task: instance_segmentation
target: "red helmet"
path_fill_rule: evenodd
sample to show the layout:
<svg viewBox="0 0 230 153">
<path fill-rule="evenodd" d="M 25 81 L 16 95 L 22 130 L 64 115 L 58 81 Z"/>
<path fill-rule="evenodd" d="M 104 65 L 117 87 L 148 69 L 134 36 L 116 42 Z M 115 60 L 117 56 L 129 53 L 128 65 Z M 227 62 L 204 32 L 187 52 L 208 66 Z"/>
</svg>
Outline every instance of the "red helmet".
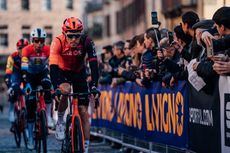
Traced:
<svg viewBox="0 0 230 153">
<path fill-rule="evenodd" d="M 72 17 L 68 18 L 64 20 L 62 28 L 63 32 L 72 31 L 80 31 L 80 33 L 83 29 L 83 24 L 81 20 L 75 17 Z"/>
<path fill-rule="evenodd" d="M 22 38 L 23 39 L 18 40 L 16 44 L 16 47 L 21 49 L 22 48 L 28 45 L 29 43 L 30 42 L 26 39 Z"/>
</svg>

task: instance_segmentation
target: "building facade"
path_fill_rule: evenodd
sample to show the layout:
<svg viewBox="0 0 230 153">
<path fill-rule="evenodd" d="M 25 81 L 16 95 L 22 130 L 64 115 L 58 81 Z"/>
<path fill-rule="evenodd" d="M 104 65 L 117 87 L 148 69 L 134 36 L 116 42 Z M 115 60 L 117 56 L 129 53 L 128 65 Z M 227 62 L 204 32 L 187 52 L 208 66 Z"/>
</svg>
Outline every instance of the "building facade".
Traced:
<svg viewBox="0 0 230 153">
<path fill-rule="evenodd" d="M 181 15 L 185 12 L 191 10 L 197 12 L 201 19 L 210 19 L 216 10 L 222 6 L 230 6 L 230 1 L 226 0 L 102 0 L 98 0 L 102 6 L 98 7 L 96 0 L 88 4 L 87 11 L 86 10 L 88 21 L 89 33 L 94 39 L 96 37 L 95 42 L 99 51 L 105 45 L 111 44 L 119 40 L 123 40 L 131 39 L 135 35 L 143 33 L 148 28 L 152 26 L 151 21 L 151 11 L 157 11 L 158 15 L 158 19 L 161 23 L 161 28 L 167 28 L 171 30 L 177 25 L 181 22 Z"/>
<path fill-rule="evenodd" d="M 61 34 L 61 27 L 63 22 L 65 18 L 73 16 L 77 17 L 82 18 L 84 13 L 85 8 L 85 1 L 81 0 L 0 0 L 0 82 L 2 81 L 2 77 L 4 74 L 7 57 L 12 52 L 16 50 L 16 41 L 23 37 L 29 40 L 30 38 L 30 33 L 33 28 L 40 27 L 45 29 L 47 33 L 47 38 L 46 43 L 50 45 L 52 38 L 60 34 Z"/>
<path fill-rule="evenodd" d="M 107 44 L 111 44 L 118 40 L 122 40 L 131 39 L 135 34 L 139 34 L 144 32 L 151 24 L 151 11 L 156 9 L 156 5 L 153 0 L 115 0 L 104 0 L 99 2 L 99 4 L 93 1 L 87 5 L 87 9 L 88 27 L 89 27 L 88 31 L 94 39 L 99 52 L 102 46 Z M 94 7 L 100 5 L 102 7 Z M 98 34 L 99 32 L 99 38 Z"/>
<path fill-rule="evenodd" d="M 48 35 L 47 44 L 50 44 L 52 38 L 57 35 L 61 33 L 61 28 L 63 20 L 67 17 L 74 16 L 78 16 L 76 17 L 82 18 L 84 11 L 84 5 L 82 0 L 0 0 L 0 55 L 7 55 L 15 50 L 15 45 L 17 40 L 23 37 L 29 39 L 30 32 L 33 28 L 40 27 L 45 29 Z"/>
</svg>

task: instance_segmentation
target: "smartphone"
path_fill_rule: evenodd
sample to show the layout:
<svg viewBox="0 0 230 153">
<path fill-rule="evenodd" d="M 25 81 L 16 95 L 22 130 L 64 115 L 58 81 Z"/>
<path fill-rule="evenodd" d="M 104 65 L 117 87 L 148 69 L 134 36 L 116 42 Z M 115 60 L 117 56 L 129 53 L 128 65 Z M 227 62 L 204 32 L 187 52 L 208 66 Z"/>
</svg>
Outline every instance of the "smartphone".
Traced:
<svg viewBox="0 0 230 153">
<path fill-rule="evenodd" d="M 173 44 L 172 43 L 174 40 L 173 36 L 173 32 L 168 31 L 170 32 L 168 32 L 169 44 Z"/>
<path fill-rule="evenodd" d="M 207 49 L 207 56 L 209 57 L 214 55 L 213 46 L 213 41 L 211 41 L 211 45 L 206 47 Z"/>
<path fill-rule="evenodd" d="M 151 13 L 152 21 L 152 25 L 157 25 L 159 23 L 158 20 L 157 13 L 158 12 L 154 11 L 152 12 Z"/>
</svg>

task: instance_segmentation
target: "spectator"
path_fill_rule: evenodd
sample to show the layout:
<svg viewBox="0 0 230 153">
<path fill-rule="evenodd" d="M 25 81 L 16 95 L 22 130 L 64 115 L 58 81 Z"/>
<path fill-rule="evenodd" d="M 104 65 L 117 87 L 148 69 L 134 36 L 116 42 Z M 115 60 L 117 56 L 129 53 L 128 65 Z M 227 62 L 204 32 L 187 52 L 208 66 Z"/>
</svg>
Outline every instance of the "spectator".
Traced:
<svg viewBox="0 0 230 153">
<path fill-rule="evenodd" d="M 216 11 L 213 16 L 213 18 L 212 18 L 215 23 L 217 30 L 220 35 L 220 36 L 225 37 L 229 37 L 230 33 L 230 20 L 229 16 L 230 14 L 230 7 L 222 7 Z M 228 57 L 226 58 L 222 58 L 215 60 L 215 64 L 213 66 L 214 70 L 220 75 L 224 75 L 228 74 L 229 76 L 230 70 L 230 63 L 229 59 L 230 55 L 230 48 L 227 48 L 223 53 Z"/>
<path fill-rule="evenodd" d="M 103 52 L 102 50 L 104 57 L 103 56 L 102 61 L 99 65 L 100 74 L 99 83 L 102 84 L 110 84 L 112 81 L 112 77 L 110 73 L 112 72 L 112 68 L 109 63 L 109 60 L 113 57 L 112 46 L 110 45 L 106 45 L 108 46 L 105 46 L 102 48 Z"/>
<path fill-rule="evenodd" d="M 127 59 L 124 53 L 124 44 L 126 44 L 122 41 L 119 41 L 115 43 L 113 47 L 114 56 L 109 60 L 109 63 L 112 68 L 112 72 L 111 73 L 112 77 L 112 81 L 111 86 L 113 87 L 117 85 L 125 82 L 125 79 L 118 76 L 118 67 L 121 67 L 125 68 L 125 64 L 127 60 Z"/>
</svg>

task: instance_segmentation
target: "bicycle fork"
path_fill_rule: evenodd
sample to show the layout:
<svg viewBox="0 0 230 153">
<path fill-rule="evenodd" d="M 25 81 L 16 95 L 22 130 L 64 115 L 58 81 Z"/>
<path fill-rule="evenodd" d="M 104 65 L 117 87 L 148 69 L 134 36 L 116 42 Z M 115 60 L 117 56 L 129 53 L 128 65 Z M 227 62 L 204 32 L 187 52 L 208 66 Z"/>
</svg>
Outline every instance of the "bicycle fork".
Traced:
<svg viewBox="0 0 230 153">
<path fill-rule="evenodd" d="M 73 126 L 75 126 L 74 122 L 76 117 L 79 118 L 80 128 L 81 130 L 77 132 L 81 132 L 82 138 L 81 143 L 82 141 L 83 150 L 85 150 L 84 137 L 84 133 L 83 131 L 81 119 L 79 114 L 78 105 L 78 98 L 73 98 L 72 104 L 73 106 L 72 105 L 73 109 L 72 122 L 72 126 L 71 124 L 72 128 L 71 136 L 72 148 L 72 152 L 73 152 L 77 149 L 75 148 L 74 147 L 74 132 L 75 132 L 77 131 L 72 131 L 76 128 Z M 79 135 L 79 134 L 80 133 L 76 134 Z"/>
</svg>

